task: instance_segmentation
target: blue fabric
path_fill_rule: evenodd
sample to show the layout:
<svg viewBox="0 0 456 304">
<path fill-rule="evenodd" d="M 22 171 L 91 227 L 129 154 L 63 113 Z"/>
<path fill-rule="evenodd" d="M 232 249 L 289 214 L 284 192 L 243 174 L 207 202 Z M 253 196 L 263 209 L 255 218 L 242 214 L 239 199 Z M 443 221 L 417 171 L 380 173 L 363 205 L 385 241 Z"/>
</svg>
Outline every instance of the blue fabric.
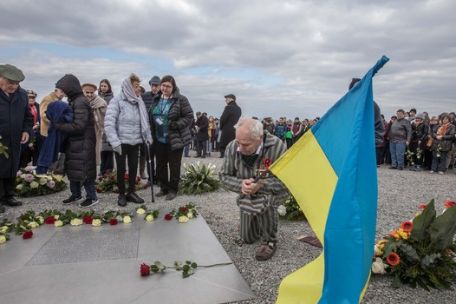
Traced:
<svg viewBox="0 0 456 304">
<path fill-rule="evenodd" d="M 58 158 L 58 154 L 61 150 L 61 146 L 65 139 L 63 134 L 55 128 L 55 123 L 69 123 L 73 122 L 74 118 L 74 114 L 71 108 L 66 102 L 60 101 L 51 102 L 48 107 L 46 111 L 46 115 L 50 122 L 48 131 L 48 135 L 45 139 L 40 151 L 37 164 L 38 168 L 37 174 L 44 174 L 54 161 L 55 162 Z"/>
<path fill-rule="evenodd" d="M 338 181 L 330 207 L 324 234 L 324 248 L 325 270 L 323 291 L 319 303 L 359 303 L 361 294 L 368 281 L 371 266 L 375 240 L 377 201 L 377 185 L 374 126 L 374 108 L 372 86 L 372 77 L 389 59 L 384 56 L 377 63 L 364 77 L 364 78 L 331 108 L 312 129 L 315 136 L 338 177 Z"/>
<path fill-rule="evenodd" d="M 404 166 L 404 159 L 406 147 L 406 143 L 405 142 L 401 142 L 393 143 L 395 142 L 390 142 L 391 163 L 392 167 L 398 167 L 403 168 Z"/>
<path fill-rule="evenodd" d="M 152 112 L 153 117 L 154 121 L 160 120 L 162 123 L 161 125 L 157 123 L 155 124 L 156 126 L 155 130 L 157 139 L 160 143 L 166 144 L 169 142 L 168 129 L 169 123 L 168 118 L 168 114 L 172 103 L 170 99 L 164 99 L 162 98 Z"/>
</svg>

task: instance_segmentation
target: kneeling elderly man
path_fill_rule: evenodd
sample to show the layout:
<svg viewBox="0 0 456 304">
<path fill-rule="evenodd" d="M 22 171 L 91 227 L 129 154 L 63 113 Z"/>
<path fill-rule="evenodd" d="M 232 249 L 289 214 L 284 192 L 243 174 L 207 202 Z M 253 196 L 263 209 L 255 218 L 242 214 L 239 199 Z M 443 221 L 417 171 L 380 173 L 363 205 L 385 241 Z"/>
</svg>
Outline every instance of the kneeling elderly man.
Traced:
<svg viewBox="0 0 456 304">
<path fill-rule="evenodd" d="M 286 151 L 286 147 L 280 139 L 264 130 L 261 122 L 248 118 L 241 118 L 235 126 L 236 134 L 235 140 L 229 143 L 226 149 L 224 162 L 220 174 L 221 181 L 228 190 L 238 193 L 237 203 L 240 208 L 240 229 L 241 241 L 250 244 L 261 239 L 261 245 L 256 248 L 255 259 L 260 260 L 269 260 L 276 251 L 277 241 L 278 219 L 277 206 L 287 198 L 289 194 L 285 186 L 276 178 L 267 172 L 269 165 L 280 157 Z"/>
</svg>

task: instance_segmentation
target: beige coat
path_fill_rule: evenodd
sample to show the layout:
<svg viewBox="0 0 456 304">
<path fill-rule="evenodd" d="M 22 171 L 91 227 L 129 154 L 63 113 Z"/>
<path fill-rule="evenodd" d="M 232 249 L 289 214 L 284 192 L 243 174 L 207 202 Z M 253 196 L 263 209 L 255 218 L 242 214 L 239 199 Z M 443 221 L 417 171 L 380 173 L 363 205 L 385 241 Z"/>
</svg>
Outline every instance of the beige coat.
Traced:
<svg viewBox="0 0 456 304">
<path fill-rule="evenodd" d="M 104 130 L 104 120 L 107 109 L 107 105 L 106 101 L 102 98 L 97 95 L 90 103 L 94 116 L 94 123 L 96 138 L 96 164 L 99 165 L 101 161 L 101 153 L 102 141 Z"/>
<path fill-rule="evenodd" d="M 53 102 L 59 100 L 58 96 L 53 92 L 44 97 L 40 103 L 40 116 L 41 120 L 40 125 L 40 134 L 45 137 L 49 136 L 48 135 L 49 121 L 47 118 L 46 113 L 48 105 Z"/>
</svg>

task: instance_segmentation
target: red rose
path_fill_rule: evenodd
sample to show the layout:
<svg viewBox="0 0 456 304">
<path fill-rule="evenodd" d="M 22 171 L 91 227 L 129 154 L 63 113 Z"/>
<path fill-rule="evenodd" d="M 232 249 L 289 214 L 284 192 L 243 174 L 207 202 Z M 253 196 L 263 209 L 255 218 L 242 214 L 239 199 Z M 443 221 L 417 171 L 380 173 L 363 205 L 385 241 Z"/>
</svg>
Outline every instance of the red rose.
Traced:
<svg viewBox="0 0 456 304">
<path fill-rule="evenodd" d="M 83 217 L 83 222 L 84 224 L 88 224 L 91 225 L 93 220 L 92 216 L 87 215 Z"/>
<path fill-rule="evenodd" d="M 452 207 L 456 205 L 456 202 L 448 200 L 447 199 L 444 203 L 445 208 L 447 209 Z"/>
<path fill-rule="evenodd" d="M 419 205 L 419 209 L 423 210 L 426 209 L 427 205 L 427 204 L 422 203 Z"/>
<path fill-rule="evenodd" d="M 117 225 L 118 223 L 118 222 L 116 218 L 111 218 L 109 222 L 110 225 Z"/>
<path fill-rule="evenodd" d="M 45 219 L 44 223 L 45 221 L 45 224 L 53 224 L 55 223 L 55 219 L 54 216 L 49 216 Z"/>
<path fill-rule="evenodd" d="M 188 212 L 188 208 L 184 207 L 180 207 L 179 210 L 179 212 L 183 214 L 187 214 Z"/>
<path fill-rule="evenodd" d="M 409 232 L 410 233 L 412 231 L 413 227 L 413 222 L 409 221 L 408 221 L 401 223 L 401 226 L 400 226 L 405 232 Z"/>
<path fill-rule="evenodd" d="M 97 187 L 96 190 L 97 193 L 101 193 L 103 191 L 101 189 Z"/>
<path fill-rule="evenodd" d="M 389 265 L 394 266 L 398 265 L 400 262 L 400 257 L 397 253 L 393 252 L 391 252 L 387 257 L 387 262 Z"/>
<path fill-rule="evenodd" d="M 136 181 L 136 182 L 140 182 L 141 181 L 141 177 L 139 176 L 137 176 Z"/>
<path fill-rule="evenodd" d="M 150 274 L 150 266 L 144 263 L 142 263 L 140 267 L 140 275 L 143 276 L 149 276 Z"/>
<path fill-rule="evenodd" d="M 263 164 L 265 168 L 265 169 L 269 170 L 270 165 L 271 167 L 272 161 L 272 160 L 268 158 L 266 158 L 263 160 Z"/>
<path fill-rule="evenodd" d="M 173 219 L 173 216 L 169 213 L 167 213 L 164 217 L 165 220 L 169 221 Z"/>
<path fill-rule="evenodd" d="M 34 233 L 30 230 L 28 230 L 24 232 L 22 236 L 24 240 L 27 239 L 28 239 L 32 238 L 33 234 Z"/>
</svg>

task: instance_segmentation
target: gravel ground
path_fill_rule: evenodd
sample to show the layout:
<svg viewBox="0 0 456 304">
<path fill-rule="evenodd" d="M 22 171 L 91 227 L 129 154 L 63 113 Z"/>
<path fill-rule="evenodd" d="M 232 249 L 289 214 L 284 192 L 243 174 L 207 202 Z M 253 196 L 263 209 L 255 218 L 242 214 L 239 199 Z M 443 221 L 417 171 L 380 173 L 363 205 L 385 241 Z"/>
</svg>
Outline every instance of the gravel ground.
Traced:
<svg viewBox="0 0 456 304">
<path fill-rule="evenodd" d="M 178 196 L 174 201 L 166 202 L 161 198 L 157 198 L 154 207 L 149 203 L 150 208 L 164 208 L 169 209 L 191 202 L 197 203 L 201 213 L 224 248 L 257 297 L 249 301 L 245 301 L 241 303 L 274 303 L 281 279 L 291 272 L 300 268 L 318 256 L 321 250 L 296 240 L 296 236 L 313 233 L 306 222 L 298 222 L 280 221 L 279 226 L 279 246 L 274 257 L 270 260 L 265 262 L 257 262 L 254 258 L 255 245 L 248 245 L 238 246 L 235 242 L 239 236 L 239 212 L 235 202 L 236 194 L 222 190 L 210 194 L 194 196 Z M 420 202 L 428 202 L 432 197 L 436 199 L 438 209 L 443 209 L 442 202 L 446 199 L 456 199 L 456 169 L 443 176 L 423 172 L 418 172 L 390 170 L 381 166 L 378 170 L 379 189 L 377 238 L 381 237 L 397 226 L 403 221 L 412 218 L 417 211 L 417 207 Z M 455 303 L 456 291 L 435 291 L 428 292 L 422 289 L 414 289 L 406 287 L 396 290 L 391 287 L 391 280 L 386 277 L 373 276 L 363 302 L 365 303 Z M 0 216 L 12 219 L 28 209 L 39 211 L 52 208 L 65 209 L 60 202 L 69 195 L 69 189 L 62 192 L 47 196 L 23 199 L 24 206 L 16 208 L 8 208 L 6 213 Z M 103 211 L 107 209 L 118 209 L 115 194 L 99 194 L 100 203 L 94 207 L 95 211 Z M 211 162 L 219 168 L 222 162 L 220 158 L 213 157 L 200 160 L 207 163 Z M 149 202 L 150 190 L 143 190 L 137 193 Z M 184 158 L 182 162 L 195 162 L 196 158 Z M 124 210 L 133 210 L 136 206 L 130 203 Z M 75 210 L 80 209 L 76 206 L 71 206 Z"/>
</svg>

